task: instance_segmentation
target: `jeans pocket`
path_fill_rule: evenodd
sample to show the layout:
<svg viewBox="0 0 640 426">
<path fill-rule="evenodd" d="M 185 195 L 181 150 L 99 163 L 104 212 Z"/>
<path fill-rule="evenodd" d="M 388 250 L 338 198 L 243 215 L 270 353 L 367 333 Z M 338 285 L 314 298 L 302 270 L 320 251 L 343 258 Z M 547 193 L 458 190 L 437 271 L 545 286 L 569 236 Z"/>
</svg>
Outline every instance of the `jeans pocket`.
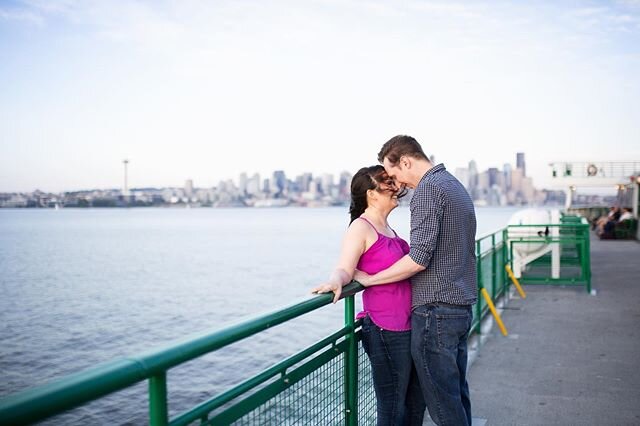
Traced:
<svg viewBox="0 0 640 426">
<path fill-rule="evenodd" d="M 429 307 L 422 305 L 424 306 L 419 306 L 412 310 L 412 315 L 416 315 L 420 317 L 426 318 L 430 318 L 429 317 L 431 313 L 431 309 L 429 309 Z"/>
<path fill-rule="evenodd" d="M 448 314 L 436 314 L 437 340 L 439 348 L 452 349 L 456 349 L 460 343 L 466 336 L 469 330 L 469 315 L 465 313 L 456 314 L 452 313 Z"/>
</svg>

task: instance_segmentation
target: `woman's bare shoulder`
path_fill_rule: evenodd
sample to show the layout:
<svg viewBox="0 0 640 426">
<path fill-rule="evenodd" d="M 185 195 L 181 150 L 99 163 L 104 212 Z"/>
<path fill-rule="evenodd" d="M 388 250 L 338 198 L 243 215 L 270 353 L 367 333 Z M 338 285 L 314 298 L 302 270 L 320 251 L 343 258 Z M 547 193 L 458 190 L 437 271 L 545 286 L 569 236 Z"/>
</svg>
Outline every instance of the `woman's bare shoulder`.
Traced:
<svg viewBox="0 0 640 426">
<path fill-rule="evenodd" d="M 370 224 L 365 221 L 366 220 L 356 219 L 349 226 L 346 233 L 347 237 L 355 238 L 364 239 L 371 236 L 377 236 L 375 231 Z"/>
</svg>

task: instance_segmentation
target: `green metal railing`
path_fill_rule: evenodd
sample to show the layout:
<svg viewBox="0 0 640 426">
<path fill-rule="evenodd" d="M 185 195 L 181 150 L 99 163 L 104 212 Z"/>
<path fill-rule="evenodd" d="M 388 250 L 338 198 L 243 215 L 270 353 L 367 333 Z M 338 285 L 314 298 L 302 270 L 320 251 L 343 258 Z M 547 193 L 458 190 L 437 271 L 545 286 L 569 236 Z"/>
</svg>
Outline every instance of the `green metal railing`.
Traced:
<svg viewBox="0 0 640 426">
<path fill-rule="evenodd" d="M 364 288 L 356 282 L 352 282 L 344 288 L 345 310 L 344 326 L 316 343 L 220 394 L 170 419 L 167 406 L 167 372 L 174 367 L 316 310 L 331 303 L 333 294 L 318 295 L 274 311 L 245 320 L 221 329 L 189 337 L 169 346 L 131 357 L 115 360 L 47 384 L 0 399 L 0 425 L 26 424 L 48 418 L 146 380 L 148 385 L 149 425 L 177 425 L 278 424 L 342 424 L 351 425 L 376 423 L 376 404 L 368 362 L 361 345 L 360 321 L 355 320 L 355 294 Z M 478 284 L 480 288 L 486 288 L 494 302 L 508 292 L 510 283 L 503 267 L 508 263 L 510 251 L 507 228 L 477 239 L 476 246 Z M 486 302 L 480 297 L 474 309 L 473 332 L 480 333 L 480 322 L 489 312 Z M 588 253 L 588 245 L 580 248 Z"/>
<path fill-rule="evenodd" d="M 485 287 L 494 303 L 508 292 L 510 284 L 504 267 L 507 262 L 507 246 L 503 230 L 502 230 L 483 236 L 476 240 L 476 264 L 479 290 Z M 477 333 L 480 333 L 481 322 L 484 317 L 489 314 L 489 307 L 486 301 L 480 296 L 474 308 L 474 316 L 472 324 L 472 330 Z"/>
<path fill-rule="evenodd" d="M 260 411 L 262 405 L 278 396 L 285 398 L 284 392 L 316 374 L 337 375 L 327 370 L 332 368 L 344 377 L 344 392 L 340 385 L 336 392 L 324 385 L 326 392 L 318 398 L 317 410 L 307 406 L 308 411 L 305 416 L 312 414 L 319 420 L 318 424 L 341 422 L 351 425 L 356 424 L 359 416 L 371 417 L 371 413 L 358 413 L 358 365 L 367 374 L 368 363 L 358 363 L 358 348 L 360 321 L 354 321 L 354 295 L 364 287 L 354 282 L 344 288 L 345 308 L 345 326 L 327 337 L 244 382 L 168 421 L 166 372 L 176 366 L 293 319 L 331 303 L 332 294 L 323 294 L 224 328 L 224 329 L 189 337 L 170 346 L 132 357 L 112 361 L 48 384 L 0 399 L 0 425 L 26 424 L 44 419 L 125 388 L 144 380 L 148 380 L 149 420 L 150 425 L 185 425 L 193 423 L 216 425 L 236 423 L 255 423 L 242 420 L 254 411 Z M 310 390 L 322 389 L 326 379 L 318 378 Z M 366 393 L 361 392 L 362 400 L 374 398 L 371 385 Z M 337 369 L 335 363 L 342 363 Z"/>
<path fill-rule="evenodd" d="M 503 239 L 509 243 L 509 249 L 508 257 L 513 269 L 514 251 L 518 245 L 529 245 L 533 244 L 549 246 L 556 244 L 560 250 L 559 257 L 559 276 L 555 278 L 551 275 L 552 253 L 542 256 L 527 265 L 527 269 L 520 279 L 522 284 L 576 285 L 584 286 L 587 292 L 591 292 L 590 240 L 589 225 L 586 219 L 575 216 L 565 216 L 561 218 L 561 224 L 541 224 L 511 225 L 504 229 Z M 545 232 L 538 235 L 536 231 L 545 229 Z M 528 235 L 522 236 L 523 231 Z M 558 232 L 549 231 L 554 229 Z"/>
</svg>

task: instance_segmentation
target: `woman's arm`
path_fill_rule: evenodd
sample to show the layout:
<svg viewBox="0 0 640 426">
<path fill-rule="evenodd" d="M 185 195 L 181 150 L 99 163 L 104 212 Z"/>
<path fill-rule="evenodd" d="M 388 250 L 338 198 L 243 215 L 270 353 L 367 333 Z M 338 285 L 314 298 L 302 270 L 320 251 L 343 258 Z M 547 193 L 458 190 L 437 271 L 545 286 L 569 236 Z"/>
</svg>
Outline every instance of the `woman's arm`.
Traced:
<svg viewBox="0 0 640 426">
<path fill-rule="evenodd" d="M 312 293 L 321 293 L 334 292 L 333 304 L 339 300 L 343 286 L 351 281 L 357 264 L 359 259 L 364 252 L 367 245 L 367 237 L 370 226 L 356 219 L 350 226 L 347 231 L 343 240 L 340 256 L 337 264 L 327 281 L 312 289 Z"/>
</svg>

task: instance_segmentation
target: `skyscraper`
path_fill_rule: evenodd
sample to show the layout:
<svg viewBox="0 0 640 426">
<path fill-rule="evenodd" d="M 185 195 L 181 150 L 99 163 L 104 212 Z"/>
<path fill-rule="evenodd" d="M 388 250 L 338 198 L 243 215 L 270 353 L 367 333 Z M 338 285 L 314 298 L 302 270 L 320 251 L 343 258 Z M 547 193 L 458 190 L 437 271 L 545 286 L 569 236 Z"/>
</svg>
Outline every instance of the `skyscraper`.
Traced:
<svg viewBox="0 0 640 426">
<path fill-rule="evenodd" d="M 340 186 L 340 194 L 344 196 L 348 196 L 350 192 L 350 186 L 352 178 L 352 174 L 346 171 L 345 171 L 340 174 L 339 188 Z"/>
<path fill-rule="evenodd" d="M 511 164 L 505 163 L 503 167 L 503 171 L 504 185 L 506 191 L 510 191 L 512 184 L 511 185 L 512 176 L 512 168 Z"/>
<path fill-rule="evenodd" d="M 469 170 L 466 168 L 460 168 L 460 167 L 455 169 L 455 171 L 454 175 L 463 185 L 466 188 L 469 193 L 470 191 L 470 181 Z"/>
<path fill-rule="evenodd" d="M 249 195 L 254 196 L 258 196 L 261 191 L 261 181 L 260 176 L 258 173 L 254 173 L 252 177 L 247 181 L 247 186 L 246 190 Z"/>
<path fill-rule="evenodd" d="M 516 168 L 521 170 L 523 175 L 521 176 L 526 177 L 525 157 L 525 153 L 520 152 L 516 154 L 517 158 L 516 159 Z"/>
<path fill-rule="evenodd" d="M 248 176 L 246 172 L 244 172 L 239 175 L 238 186 L 240 193 L 244 195 L 247 193 L 248 180 Z"/>
<path fill-rule="evenodd" d="M 312 174 L 307 172 L 308 173 L 303 173 L 301 183 L 302 184 L 301 189 L 304 192 L 311 191 L 311 185 L 313 181 L 313 177 Z"/>
<path fill-rule="evenodd" d="M 185 182 L 184 189 L 185 195 L 188 197 L 192 197 L 194 188 L 193 181 L 192 179 L 187 179 Z"/>
<path fill-rule="evenodd" d="M 271 183 L 271 192 L 278 197 L 282 195 L 284 192 L 287 185 L 285 172 L 281 170 L 278 170 L 273 172 Z"/>
<path fill-rule="evenodd" d="M 492 167 L 487 170 L 489 179 L 488 184 L 489 188 L 499 184 L 499 180 L 498 178 L 499 174 L 499 170 L 496 168 Z"/>
<path fill-rule="evenodd" d="M 334 178 L 332 174 L 326 173 L 322 175 L 321 187 L 323 195 L 329 195 L 330 191 L 334 184 Z"/>
<path fill-rule="evenodd" d="M 468 191 L 471 195 L 474 200 L 478 198 L 478 193 L 477 189 L 478 185 L 478 172 L 477 165 L 475 160 L 471 160 L 468 165 L 469 182 Z"/>
</svg>

